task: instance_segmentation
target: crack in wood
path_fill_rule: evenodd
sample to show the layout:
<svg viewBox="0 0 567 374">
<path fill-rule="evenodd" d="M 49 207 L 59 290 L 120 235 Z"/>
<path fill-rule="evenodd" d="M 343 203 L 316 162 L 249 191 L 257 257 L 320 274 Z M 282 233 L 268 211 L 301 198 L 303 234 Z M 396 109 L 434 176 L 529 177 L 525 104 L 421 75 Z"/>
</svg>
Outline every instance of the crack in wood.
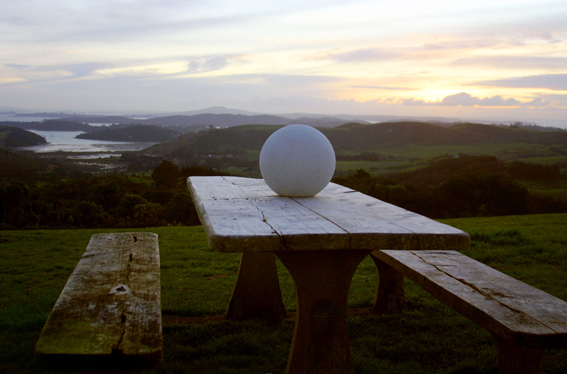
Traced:
<svg viewBox="0 0 567 374">
<path fill-rule="evenodd" d="M 122 312 L 120 315 L 121 323 L 120 327 L 121 331 L 121 334 L 119 339 L 112 351 L 113 354 L 122 354 L 122 350 L 120 346 L 126 333 L 126 323 L 127 319 L 126 310 L 126 300 L 122 300 L 121 305 Z M 120 287 L 132 298 L 132 291 L 128 285 L 130 282 L 130 276 L 132 272 L 132 267 L 134 254 L 132 251 L 128 256 L 128 264 L 126 269 L 125 278 L 125 284 Z M 133 234 L 134 243 L 137 243 L 137 237 Z"/>
<path fill-rule="evenodd" d="M 433 267 L 442 273 L 446 274 L 446 275 L 471 288 L 486 298 L 492 300 L 496 302 L 500 305 L 515 313 L 519 315 L 522 320 L 529 320 L 536 321 L 540 324 L 547 327 L 552 331 L 557 331 L 547 324 L 531 316 L 522 311 L 512 307 L 504 303 L 498 299 L 493 296 L 495 295 L 503 297 L 513 298 L 498 292 L 489 293 L 470 282 L 462 278 L 458 278 L 440 268 L 440 267 L 429 262 L 426 259 L 419 255 L 419 253 L 412 251 L 412 255 L 413 254 L 421 259 L 425 263 Z"/>
<path fill-rule="evenodd" d="M 311 212 L 320 217 L 331 223 L 342 230 L 348 235 L 349 243 L 348 248 L 350 249 L 354 249 L 352 243 L 352 236 L 350 232 L 346 229 L 327 217 L 308 207 L 301 203 L 299 199 L 296 199 L 292 198 L 291 200 L 295 201 L 295 202 Z M 357 191 L 353 191 L 351 192 L 355 192 Z"/>
<path fill-rule="evenodd" d="M 273 233 L 277 235 L 281 242 L 284 250 L 290 249 L 289 248 L 285 236 L 280 234 L 268 221 L 268 220 L 265 216 L 264 212 L 257 206 L 255 206 L 257 210 L 261 213 L 262 217 L 262 222 L 266 223 L 271 229 Z"/>
<path fill-rule="evenodd" d="M 126 333 L 126 323 L 127 317 L 123 312 L 120 316 L 121 320 L 121 335 L 116 345 L 112 350 L 112 354 L 123 354 L 123 350 L 120 347 L 121 344 Z"/>
</svg>

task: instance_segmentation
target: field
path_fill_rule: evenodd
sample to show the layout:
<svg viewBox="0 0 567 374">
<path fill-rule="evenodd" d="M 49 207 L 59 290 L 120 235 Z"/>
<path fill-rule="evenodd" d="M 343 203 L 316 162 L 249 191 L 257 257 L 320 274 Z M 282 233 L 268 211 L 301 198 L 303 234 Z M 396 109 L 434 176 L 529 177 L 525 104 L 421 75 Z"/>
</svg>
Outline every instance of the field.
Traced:
<svg viewBox="0 0 567 374">
<path fill-rule="evenodd" d="M 224 312 L 238 270 L 239 254 L 214 253 L 209 251 L 202 227 L 156 227 L 138 231 L 150 231 L 159 234 L 162 280 L 162 306 L 164 322 L 165 362 L 155 373 L 284 373 L 293 331 L 293 323 L 290 318 L 280 324 L 270 324 L 264 321 L 230 322 L 213 318 Z M 408 309 L 399 315 L 379 316 L 364 314 L 350 316 L 348 321 L 354 369 L 356 374 L 375 373 L 497 373 L 497 356 L 489 334 L 465 318 L 451 311 L 407 280 L 406 289 Z M 42 373 L 42 369 L 33 363 L 33 349 L 40 331 L 55 301 L 82 254 L 93 233 L 125 230 L 38 230 L 34 231 L 0 231 L 0 253 L 2 260 L 0 271 L 0 373 Z M 514 277 L 567 301 L 567 214 L 556 214 L 446 220 L 442 221 L 468 232 L 473 238 L 472 246 L 466 254 Z M 368 257 L 358 268 L 351 287 L 349 306 L 353 311 L 364 312 L 373 302 L 377 276 L 373 263 Z M 547 374 L 567 374 L 567 349 L 547 351 L 542 367 Z M 286 270 L 278 263 L 284 301 L 289 313 L 295 310 L 293 284 Z"/>
<path fill-rule="evenodd" d="M 388 147 L 366 150 L 385 156 L 391 156 L 397 161 L 337 161 L 337 170 L 342 172 L 353 171 L 360 168 L 370 171 L 376 175 L 412 170 L 414 168 L 427 165 L 430 160 L 440 156 L 465 154 L 470 155 L 485 155 L 494 156 L 505 162 L 520 161 L 528 163 L 536 163 L 544 165 L 562 164 L 561 169 L 565 172 L 567 161 L 567 156 L 558 154 L 552 150 L 558 148 L 540 144 L 518 143 L 479 144 L 465 145 L 442 145 L 428 146 L 409 144 L 393 147 Z M 358 153 L 353 151 L 340 151 L 337 155 L 352 155 Z"/>
</svg>

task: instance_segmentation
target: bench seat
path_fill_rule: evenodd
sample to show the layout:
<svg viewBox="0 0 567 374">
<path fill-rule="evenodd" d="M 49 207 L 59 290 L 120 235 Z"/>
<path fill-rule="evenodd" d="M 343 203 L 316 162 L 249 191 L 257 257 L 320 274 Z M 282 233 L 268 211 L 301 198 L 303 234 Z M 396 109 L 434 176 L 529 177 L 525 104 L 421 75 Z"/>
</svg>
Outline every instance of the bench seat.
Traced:
<svg viewBox="0 0 567 374">
<path fill-rule="evenodd" d="M 65 370 L 94 371 L 137 370 L 156 368 L 162 361 L 163 351 L 160 288 L 160 270 L 158 240 L 157 234 L 144 232 L 132 233 L 93 234 L 84 254 L 66 284 L 45 324 L 35 348 L 35 360 L 49 369 Z"/>
<path fill-rule="evenodd" d="M 377 260 L 399 272 L 426 290 L 443 303 L 489 331 L 493 337 L 498 350 L 500 373 L 539 373 L 543 349 L 567 347 L 567 302 L 506 275 L 492 268 L 455 251 L 421 251 L 381 250 L 372 252 L 372 256 Z M 395 300 L 400 298 L 399 294 L 389 298 Z"/>
</svg>

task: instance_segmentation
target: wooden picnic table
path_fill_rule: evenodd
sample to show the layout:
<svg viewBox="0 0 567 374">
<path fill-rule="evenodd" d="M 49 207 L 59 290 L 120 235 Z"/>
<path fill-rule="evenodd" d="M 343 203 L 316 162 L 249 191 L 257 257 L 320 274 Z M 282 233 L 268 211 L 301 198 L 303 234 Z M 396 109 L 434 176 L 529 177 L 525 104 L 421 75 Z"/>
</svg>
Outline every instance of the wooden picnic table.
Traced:
<svg viewBox="0 0 567 374">
<path fill-rule="evenodd" d="M 307 198 L 290 198 L 277 195 L 260 179 L 233 177 L 189 177 L 188 186 L 208 238 L 210 248 L 215 251 L 243 253 L 238 277 L 227 312 L 228 317 L 247 318 L 264 311 L 274 318 L 284 313 L 275 264 L 274 253 L 289 271 L 295 282 L 297 309 L 293 340 L 286 373 L 352 373 L 346 319 L 347 298 L 352 277 L 359 263 L 374 250 L 386 249 L 409 250 L 460 250 L 469 248 L 471 238 L 465 232 L 363 194 L 348 188 L 332 183 L 316 196 Z"/>
</svg>

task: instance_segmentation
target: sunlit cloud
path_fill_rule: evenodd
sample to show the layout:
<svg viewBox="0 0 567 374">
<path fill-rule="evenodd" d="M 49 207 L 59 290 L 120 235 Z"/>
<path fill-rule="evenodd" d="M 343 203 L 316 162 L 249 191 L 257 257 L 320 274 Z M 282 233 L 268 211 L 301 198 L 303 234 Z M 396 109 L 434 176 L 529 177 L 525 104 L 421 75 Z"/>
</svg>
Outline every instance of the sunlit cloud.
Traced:
<svg viewBox="0 0 567 374">
<path fill-rule="evenodd" d="M 558 0 L 480 0 L 466 3 L 460 2 L 403 0 L 387 3 L 364 0 L 290 0 L 285 2 L 248 0 L 173 0 L 165 2 L 156 0 L 56 1 L 21 0 L 0 2 L 0 105 L 47 110 L 119 110 L 121 106 L 128 110 L 183 111 L 215 105 L 235 106 L 239 109 L 279 112 L 289 111 L 348 112 L 475 116 L 491 113 L 552 116 L 566 119 L 567 61 L 567 2 Z"/>
<path fill-rule="evenodd" d="M 208 72 L 220 70 L 227 66 L 228 62 L 227 57 L 223 56 L 219 56 L 215 57 L 200 59 L 194 59 L 189 62 L 187 68 L 187 73 L 191 74 Z"/>
<path fill-rule="evenodd" d="M 407 91 L 412 89 L 405 87 L 400 87 L 380 86 L 349 86 L 352 88 L 372 89 L 375 90 L 392 90 L 396 91 L 398 90 L 403 91 Z"/>
<path fill-rule="evenodd" d="M 459 66 L 475 66 L 499 68 L 514 69 L 555 69 L 564 70 L 567 66 L 567 57 L 554 57 L 550 56 L 546 57 L 534 56 L 483 56 L 479 57 L 473 57 L 456 60 L 453 64 Z"/>
<path fill-rule="evenodd" d="M 428 101 L 412 98 L 408 99 L 404 99 L 402 103 L 403 105 L 418 106 L 422 105 L 427 106 L 466 106 L 497 107 L 501 106 L 505 107 L 522 105 L 522 102 L 513 98 L 504 99 L 500 94 L 492 97 L 481 98 L 473 96 L 471 94 L 464 92 L 455 94 L 447 96 L 439 101 Z"/>
<path fill-rule="evenodd" d="M 380 48 L 367 48 L 365 49 L 359 49 L 351 51 L 333 54 L 329 54 L 329 58 L 341 63 L 357 63 L 372 62 L 395 59 L 401 56 L 399 53 L 395 53 L 386 51 Z"/>
<path fill-rule="evenodd" d="M 544 75 L 538 75 L 491 80 L 468 83 L 465 85 L 472 86 L 502 87 L 511 88 L 536 88 L 554 90 L 567 90 L 567 74 L 548 74 Z"/>
</svg>

